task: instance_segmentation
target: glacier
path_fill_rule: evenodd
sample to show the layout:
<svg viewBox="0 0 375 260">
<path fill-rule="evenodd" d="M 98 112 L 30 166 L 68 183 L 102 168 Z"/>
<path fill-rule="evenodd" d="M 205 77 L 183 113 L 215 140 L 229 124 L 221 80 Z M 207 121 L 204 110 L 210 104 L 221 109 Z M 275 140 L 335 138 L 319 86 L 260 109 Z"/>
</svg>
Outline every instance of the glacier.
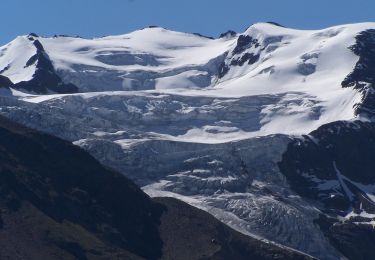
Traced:
<svg viewBox="0 0 375 260">
<path fill-rule="evenodd" d="M 35 35 L 21 36 L 0 49 L 0 75 L 7 77 L 15 84 L 9 88 L 12 94 L 0 97 L 0 114 L 26 125 L 70 141 L 88 151 L 106 166 L 114 168 L 132 179 L 151 196 L 173 196 L 205 210 L 243 233 L 296 249 L 323 259 L 336 259 L 343 256 L 331 243 L 316 222 L 322 212 L 321 204 L 297 193 L 280 170 L 279 164 L 292 141 L 303 137 L 318 142 L 309 132 L 334 121 L 370 121 L 369 115 L 357 112 L 367 93 L 353 87 L 343 87 L 342 82 L 352 73 L 360 59 L 350 48 L 356 43 L 356 35 L 375 27 L 374 23 L 343 25 L 321 30 L 297 30 L 266 23 L 259 23 L 251 26 L 242 34 L 229 34 L 215 40 L 195 34 L 175 32 L 159 27 L 147 28 L 123 35 L 89 39 L 62 36 L 44 37 Z M 29 62 L 37 54 L 36 41 L 42 46 L 45 54 L 62 84 L 72 84 L 78 89 L 72 93 L 57 93 L 47 85 L 44 93 L 24 88 L 18 83 L 32 81 L 43 62 Z M 324 182 L 319 179 L 322 191 L 338 184 L 330 180 Z"/>
</svg>

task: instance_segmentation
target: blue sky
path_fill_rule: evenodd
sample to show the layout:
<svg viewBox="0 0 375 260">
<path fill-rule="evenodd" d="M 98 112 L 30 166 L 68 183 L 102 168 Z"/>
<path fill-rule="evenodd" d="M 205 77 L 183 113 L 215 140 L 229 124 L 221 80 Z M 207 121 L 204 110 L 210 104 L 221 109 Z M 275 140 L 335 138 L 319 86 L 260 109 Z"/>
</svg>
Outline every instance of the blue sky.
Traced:
<svg viewBox="0 0 375 260">
<path fill-rule="evenodd" d="M 375 0 L 357 0 L 353 1 L 343 0 L 317 0 L 313 1 L 295 0 L 269 0 L 265 1 L 239 0 L 192 0 L 188 1 L 170 0 L 1 0 L 0 33 L 0 45 L 4 44 L 18 35 L 34 32 L 42 35 L 65 34 L 89 37 L 126 33 L 150 25 L 157 25 L 180 31 L 191 32 L 196 32 L 211 36 L 216 36 L 229 29 L 241 32 L 253 23 L 260 21 L 274 21 L 289 27 L 310 29 L 321 28 L 339 24 L 368 21 L 375 21 Z"/>
</svg>

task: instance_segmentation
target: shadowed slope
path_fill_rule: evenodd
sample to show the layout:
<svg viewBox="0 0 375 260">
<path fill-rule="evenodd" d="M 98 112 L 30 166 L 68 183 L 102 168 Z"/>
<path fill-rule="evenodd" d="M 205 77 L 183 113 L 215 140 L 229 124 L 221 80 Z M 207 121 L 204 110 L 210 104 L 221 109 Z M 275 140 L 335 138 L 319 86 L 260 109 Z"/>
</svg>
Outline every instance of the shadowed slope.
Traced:
<svg viewBox="0 0 375 260">
<path fill-rule="evenodd" d="M 0 117 L 0 258 L 15 259 L 145 259 L 226 259 L 234 257 L 238 259 L 306 259 L 308 258 L 293 251 L 244 236 L 226 226 L 210 215 L 176 200 L 160 199 L 153 201 L 135 185 L 122 175 L 103 167 L 87 153 L 75 146 L 60 139 L 25 128 Z"/>
</svg>

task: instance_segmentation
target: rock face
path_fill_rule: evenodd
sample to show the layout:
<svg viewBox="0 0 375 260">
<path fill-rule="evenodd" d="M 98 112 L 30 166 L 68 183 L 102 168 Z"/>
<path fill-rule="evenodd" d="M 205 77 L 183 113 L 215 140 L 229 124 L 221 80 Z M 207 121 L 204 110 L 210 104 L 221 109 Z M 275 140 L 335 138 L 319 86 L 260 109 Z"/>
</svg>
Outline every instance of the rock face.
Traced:
<svg viewBox="0 0 375 260">
<path fill-rule="evenodd" d="M 374 161 L 375 143 L 375 124 L 359 122 L 338 122 L 323 126 L 310 134 L 290 143 L 279 165 L 281 170 L 294 190 L 302 196 L 321 204 L 322 215 L 317 222 L 335 247 L 350 259 L 365 259 L 374 253 L 374 242 L 373 237 L 375 232 L 372 224 L 375 218 L 375 203 L 374 199 L 375 189 Z"/>
<path fill-rule="evenodd" d="M 362 32 L 356 36 L 356 43 L 352 46 L 350 48 L 359 58 L 358 62 L 357 62 L 353 71 L 346 77 L 342 83 L 343 88 L 352 87 L 357 89 L 361 92 L 362 96 L 362 102 L 358 104 L 356 111 L 358 115 L 359 114 L 365 115 L 372 118 L 374 112 L 375 96 L 374 92 L 375 76 L 375 72 L 374 68 L 375 64 L 375 29 L 371 29 Z"/>
<path fill-rule="evenodd" d="M 306 192 L 305 196 L 309 196 L 312 199 L 316 199 L 338 211 L 342 210 L 340 214 L 345 214 L 350 207 L 356 210 L 361 210 L 357 207 L 362 204 L 363 209 L 367 208 L 370 212 L 375 212 L 371 207 L 371 199 L 367 197 L 367 192 L 371 192 L 371 185 L 375 183 L 375 177 L 373 174 L 374 163 L 372 159 L 375 147 L 375 129 L 373 123 L 355 122 L 340 122 L 328 124 L 311 133 L 310 135 L 294 141 L 290 144 L 288 150 L 283 156 L 283 160 L 280 165 L 292 186 L 297 191 L 301 193 Z M 362 184 L 363 187 L 355 187 Z M 367 199 L 369 203 L 364 203 Z"/>
<path fill-rule="evenodd" d="M 57 138 L 22 127 L 1 117 L 0 122 L 0 180 L 0 210 L 0 257 L 6 259 L 39 259 L 43 257 L 50 259 L 174 259 L 223 259 L 227 258 L 246 259 L 253 257 L 257 259 L 309 259 L 309 257 L 241 234 L 231 229 L 203 211 L 194 208 L 177 200 L 167 199 L 152 200 L 136 186 L 122 175 L 103 167 L 89 155 L 79 148 Z M 194 248 L 194 255 L 188 254 Z"/>
<path fill-rule="evenodd" d="M 14 85 L 9 78 L 8 78 L 4 76 L 0 75 L 0 87 L 2 88 L 6 88 L 10 89 L 9 88 L 14 86 Z"/>
<path fill-rule="evenodd" d="M 55 69 L 50 59 L 43 46 L 36 36 L 32 34 L 28 36 L 28 40 L 31 41 L 36 50 L 36 54 L 31 57 L 26 63 L 24 67 L 26 68 L 31 66 L 35 66 L 35 71 L 33 76 L 31 80 L 27 81 L 21 81 L 15 84 L 13 88 L 33 93 L 41 94 L 54 93 L 73 93 L 78 91 L 77 87 L 70 83 L 64 83 L 61 79 L 56 73 Z"/>
<path fill-rule="evenodd" d="M 8 78 L 4 76 L 0 75 L 0 95 L 3 96 L 10 96 L 12 95 L 11 88 L 15 86 L 14 85 L 9 78 Z"/>
</svg>

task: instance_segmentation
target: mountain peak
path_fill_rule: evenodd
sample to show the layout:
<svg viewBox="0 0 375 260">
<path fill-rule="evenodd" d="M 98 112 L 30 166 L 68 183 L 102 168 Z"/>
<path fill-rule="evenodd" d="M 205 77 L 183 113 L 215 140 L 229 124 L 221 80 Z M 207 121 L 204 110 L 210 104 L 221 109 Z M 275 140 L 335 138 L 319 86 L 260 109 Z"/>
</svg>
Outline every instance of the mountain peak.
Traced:
<svg viewBox="0 0 375 260">
<path fill-rule="evenodd" d="M 237 36 L 237 33 L 236 32 L 232 30 L 228 30 L 227 32 L 223 33 L 220 34 L 219 38 L 231 38 Z"/>
</svg>

